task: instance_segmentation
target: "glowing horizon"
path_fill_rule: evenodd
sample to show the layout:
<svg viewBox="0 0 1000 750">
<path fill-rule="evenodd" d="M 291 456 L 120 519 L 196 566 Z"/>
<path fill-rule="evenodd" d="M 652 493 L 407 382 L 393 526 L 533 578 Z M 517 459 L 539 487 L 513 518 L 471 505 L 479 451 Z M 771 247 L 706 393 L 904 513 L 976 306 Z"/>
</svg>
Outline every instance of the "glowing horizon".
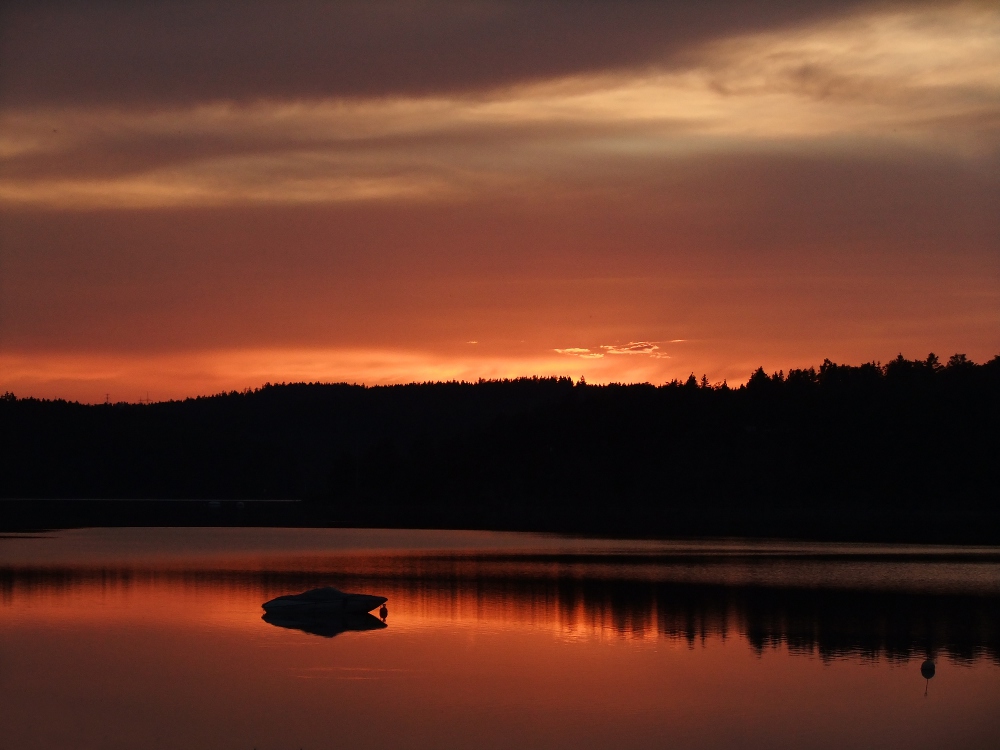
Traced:
<svg viewBox="0 0 1000 750">
<path fill-rule="evenodd" d="M 177 9 L 177 28 L 156 26 L 156 4 L 137 3 L 125 16 L 103 3 L 46 15 L 26 7 L 4 10 L 0 66 L 0 391 L 94 401 L 113 391 L 134 402 L 149 393 L 172 398 L 300 380 L 376 383 L 560 375 L 600 382 L 658 382 L 705 373 L 712 382 L 742 382 L 757 365 L 773 370 L 816 365 L 825 357 L 850 363 L 961 352 L 980 362 L 1000 352 L 1000 10 L 985 2 L 832 5 L 816 0 L 791 11 L 765 3 L 751 16 L 724 2 L 714 11 L 638 3 L 633 19 L 596 6 L 590 19 L 553 6 L 427 4 L 419 11 L 346 15 L 309 2 L 281 12 L 265 2 L 246 10 L 232 39 L 215 33 L 235 22 L 227 5 L 209 3 L 197 24 Z M 214 39 L 211 55 L 189 40 L 203 32 Z M 553 30 L 543 43 L 531 42 L 537 24 Z M 352 39 L 364 39 L 376 52 L 350 51 Z"/>
</svg>

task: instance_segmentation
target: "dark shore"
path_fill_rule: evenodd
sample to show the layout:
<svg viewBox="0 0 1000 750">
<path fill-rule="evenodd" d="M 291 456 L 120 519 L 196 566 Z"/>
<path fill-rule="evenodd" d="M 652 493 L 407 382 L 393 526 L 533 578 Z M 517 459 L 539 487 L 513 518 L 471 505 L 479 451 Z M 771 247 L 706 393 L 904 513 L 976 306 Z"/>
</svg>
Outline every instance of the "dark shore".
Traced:
<svg viewBox="0 0 1000 750">
<path fill-rule="evenodd" d="M 1000 357 L 980 366 L 956 355 L 946 365 L 933 358 L 849 367 L 826 362 L 821 368 L 769 375 L 759 370 L 739 389 L 690 380 L 660 385 L 587 385 L 564 378 L 374 387 L 320 384 L 268 385 L 257 390 L 165 403 L 89 405 L 6 396 L 0 402 L 0 530 L 131 525 L 347 526 L 523 530 L 647 537 L 732 536 L 933 543 L 1000 544 Z"/>
</svg>

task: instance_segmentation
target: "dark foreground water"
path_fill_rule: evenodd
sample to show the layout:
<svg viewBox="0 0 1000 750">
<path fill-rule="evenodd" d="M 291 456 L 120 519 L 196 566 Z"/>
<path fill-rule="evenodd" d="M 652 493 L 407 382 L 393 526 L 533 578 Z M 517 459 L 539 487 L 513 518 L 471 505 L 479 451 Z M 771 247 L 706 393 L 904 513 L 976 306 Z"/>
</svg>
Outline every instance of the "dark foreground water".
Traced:
<svg viewBox="0 0 1000 750">
<path fill-rule="evenodd" d="M 96 529 L 0 538 L 0 748 L 182 749 L 463 748 L 993 748 L 1000 746 L 1000 548 L 978 549 L 765 543 L 622 542 L 497 533 L 290 529 Z M 321 585 L 389 596 L 387 622 L 372 618 L 267 623 L 260 606 L 268 598 Z M 920 666 L 929 659 L 936 665 L 933 679 L 924 679 Z"/>
</svg>

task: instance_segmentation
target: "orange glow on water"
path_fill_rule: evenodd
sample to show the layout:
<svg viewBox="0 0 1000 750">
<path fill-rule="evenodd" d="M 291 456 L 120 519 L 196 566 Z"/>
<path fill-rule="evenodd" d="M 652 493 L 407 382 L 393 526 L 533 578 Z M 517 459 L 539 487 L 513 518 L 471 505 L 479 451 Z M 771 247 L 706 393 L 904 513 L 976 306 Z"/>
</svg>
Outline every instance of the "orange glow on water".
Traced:
<svg viewBox="0 0 1000 750">
<path fill-rule="evenodd" d="M 914 662 L 821 661 L 779 645 L 756 652 L 739 632 L 724 633 L 711 628 L 694 641 L 633 627 L 581 609 L 569 613 L 545 600 L 478 596 L 467 588 L 450 592 L 410 592 L 404 584 L 376 589 L 390 596 L 389 627 L 381 631 L 343 634 L 331 640 L 262 623 L 260 603 L 273 592 L 258 587 L 137 579 L 129 583 L 89 583 L 67 589 L 15 593 L 4 597 L 2 635 L 6 678 L 0 685 L 7 738 L 18 747 L 153 747 L 281 746 L 326 747 L 331 737 L 357 747 L 377 747 L 389 742 L 414 747 L 468 746 L 605 747 L 627 736 L 632 747 L 658 747 L 665 738 L 689 747 L 836 747 L 859 743 L 890 747 L 921 747 L 926 741 L 955 742 L 950 728 L 965 723 L 970 748 L 994 732 L 999 668 L 986 662 L 963 668 L 942 662 L 927 701 Z"/>
<path fill-rule="evenodd" d="M 328 747 L 332 739 L 351 746 L 584 748 L 609 746 L 662 747 L 665 739 L 689 747 L 985 747 L 997 731 L 1000 662 L 989 607 L 1000 590 L 997 550 L 724 542 L 626 542 L 498 533 L 329 529 L 93 529 L 0 539 L 0 713 L 8 741 L 17 748 L 105 748 Z M 328 584 L 389 597 L 387 627 L 328 638 L 262 620 L 261 604 L 272 596 Z M 938 675 L 927 685 L 919 673 L 920 639 L 934 633 Z"/>
</svg>

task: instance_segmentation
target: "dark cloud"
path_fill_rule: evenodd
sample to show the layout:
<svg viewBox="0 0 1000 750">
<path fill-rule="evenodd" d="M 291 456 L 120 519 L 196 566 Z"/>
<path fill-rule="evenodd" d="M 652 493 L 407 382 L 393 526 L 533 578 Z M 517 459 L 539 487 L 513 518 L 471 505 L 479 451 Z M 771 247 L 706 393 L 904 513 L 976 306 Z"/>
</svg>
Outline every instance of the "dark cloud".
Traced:
<svg viewBox="0 0 1000 750">
<path fill-rule="evenodd" d="M 693 45 L 719 36 L 815 20 L 873 4 L 872 0 L 657 0 L 574 1 L 530 0 L 391 2 L 329 2 L 325 0 L 154 2 L 48 2 L 34 0 L 0 5 L 0 104 L 6 107 L 57 104 L 155 104 L 215 100 L 240 100 L 469 91 L 554 76 L 608 69 L 636 68 L 669 58 L 680 59 Z"/>
</svg>

